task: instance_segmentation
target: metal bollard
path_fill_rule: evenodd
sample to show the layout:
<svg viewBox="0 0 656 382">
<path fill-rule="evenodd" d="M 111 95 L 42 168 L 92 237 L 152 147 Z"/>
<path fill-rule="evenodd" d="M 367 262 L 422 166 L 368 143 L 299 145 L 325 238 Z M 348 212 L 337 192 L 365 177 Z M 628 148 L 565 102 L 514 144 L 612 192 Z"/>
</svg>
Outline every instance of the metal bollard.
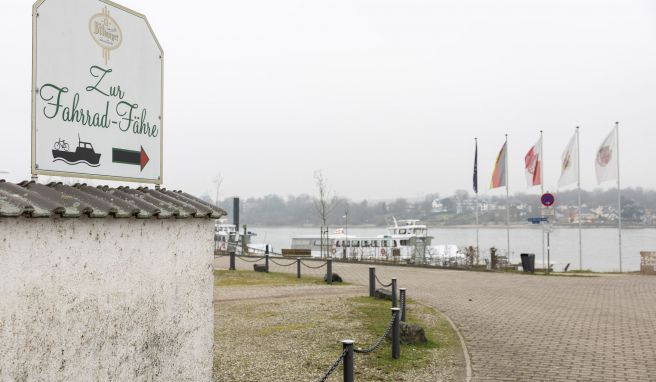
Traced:
<svg viewBox="0 0 656 382">
<path fill-rule="evenodd" d="M 332 259 L 327 259 L 327 263 L 326 278 L 328 284 L 332 284 Z"/>
<path fill-rule="evenodd" d="M 301 259 L 297 257 L 296 259 L 297 265 L 297 278 L 301 279 Z"/>
<path fill-rule="evenodd" d="M 400 300 L 400 321 L 405 322 L 406 316 L 406 288 L 399 288 Z"/>
<path fill-rule="evenodd" d="M 397 293 L 397 280 L 396 278 L 392 278 L 392 307 L 396 307 L 395 308 L 398 306 Z"/>
<path fill-rule="evenodd" d="M 346 351 L 346 354 L 343 361 L 343 382 L 354 382 L 354 350 L 353 352 L 354 345 L 352 340 L 343 340 L 342 342 L 343 346 L 343 350 Z"/>
<path fill-rule="evenodd" d="M 233 251 L 229 253 L 230 259 L 230 263 L 229 270 L 236 270 L 235 261 L 235 252 Z"/>
<path fill-rule="evenodd" d="M 265 272 L 268 273 L 269 273 L 269 255 L 267 255 L 269 254 L 265 255 Z"/>
<path fill-rule="evenodd" d="M 399 314 L 400 316 L 399 308 L 391 308 L 394 319 L 392 330 L 392 359 L 400 359 L 400 319 Z"/>
<path fill-rule="evenodd" d="M 369 267 L 369 296 L 374 298 L 375 294 L 375 276 L 375 267 Z"/>
</svg>

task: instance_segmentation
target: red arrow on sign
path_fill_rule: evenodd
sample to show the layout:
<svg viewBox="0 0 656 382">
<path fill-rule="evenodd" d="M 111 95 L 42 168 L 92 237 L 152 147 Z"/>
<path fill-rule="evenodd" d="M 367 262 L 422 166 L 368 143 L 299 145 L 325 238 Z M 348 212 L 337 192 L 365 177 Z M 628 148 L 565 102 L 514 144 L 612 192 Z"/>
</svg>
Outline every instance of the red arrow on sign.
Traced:
<svg viewBox="0 0 656 382">
<path fill-rule="evenodd" d="M 140 162 L 141 170 L 143 170 L 143 169 L 149 161 L 149 158 L 142 146 L 141 145 Z"/>
<path fill-rule="evenodd" d="M 140 151 L 122 149 L 118 148 L 112 148 L 112 162 L 117 163 L 136 165 L 139 165 L 142 171 L 149 161 L 149 157 L 141 145 Z"/>
</svg>

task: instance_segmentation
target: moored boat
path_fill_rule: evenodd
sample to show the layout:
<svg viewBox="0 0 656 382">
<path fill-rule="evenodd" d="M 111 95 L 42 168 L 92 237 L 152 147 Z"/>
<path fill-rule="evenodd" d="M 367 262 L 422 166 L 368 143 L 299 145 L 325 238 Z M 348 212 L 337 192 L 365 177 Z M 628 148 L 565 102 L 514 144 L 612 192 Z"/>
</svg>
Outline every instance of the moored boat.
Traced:
<svg viewBox="0 0 656 382">
<path fill-rule="evenodd" d="M 451 263 L 464 261 L 464 255 L 459 252 L 456 245 L 432 245 L 433 237 L 429 235 L 427 226 L 419 223 L 419 220 L 394 220 L 393 225 L 387 227 L 387 233 L 379 235 L 366 237 L 347 234 L 345 230 L 341 228 L 336 229 L 332 233 L 323 235 L 307 235 L 297 236 L 292 238 L 291 248 L 310 250 L 312 257 L 326 257 L 347 260 L 385 261 L 420 264 L 442 265 L 446 262 Z"/>
</svg>

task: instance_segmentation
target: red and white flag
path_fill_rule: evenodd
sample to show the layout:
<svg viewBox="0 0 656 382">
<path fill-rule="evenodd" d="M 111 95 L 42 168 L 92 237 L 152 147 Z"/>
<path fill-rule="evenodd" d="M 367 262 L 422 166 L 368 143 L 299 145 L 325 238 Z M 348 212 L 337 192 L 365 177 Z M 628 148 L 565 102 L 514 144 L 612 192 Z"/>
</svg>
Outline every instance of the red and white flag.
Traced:
<svg viewBox="0 0 656 382">
<path fill-rule="evenodd" d="M 540 138 L 536 144 L 532 147 L 525 156 L 525 173 L 528 187 L 539 185 L 542 183 L 541 175 L 542 159 L 542 154 L 541 150 L 542 144 L 542 138 Z"/>
<path fill-rule="evenodd" d="M 618 154 L 618 150 L 616 138 L 617 130 L 616 126 L 609 134 L 603 142 L 597 151 L 595 159 L 595 166 L 597 181 L 600 184 L 605 181 L 613 180 L 617 180 L 618 172 L 618 162 L 617 158 Z"/>
</svg>

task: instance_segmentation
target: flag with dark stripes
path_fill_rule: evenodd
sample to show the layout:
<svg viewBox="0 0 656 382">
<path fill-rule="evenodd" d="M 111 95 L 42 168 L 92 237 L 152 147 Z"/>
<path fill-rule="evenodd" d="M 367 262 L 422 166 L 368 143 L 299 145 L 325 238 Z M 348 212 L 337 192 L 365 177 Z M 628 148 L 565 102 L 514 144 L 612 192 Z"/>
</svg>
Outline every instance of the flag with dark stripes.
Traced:
<svg viewBox="0 0 656 382">
<path fill-rule="evenodd" d="M 476 139 L 475 146 L 475 156 L 474 160 L 473 179 L 473 189 L 476 194 L 478 194 L 478 181 L 477 162 L 477 141 Z"/>
</svg>

